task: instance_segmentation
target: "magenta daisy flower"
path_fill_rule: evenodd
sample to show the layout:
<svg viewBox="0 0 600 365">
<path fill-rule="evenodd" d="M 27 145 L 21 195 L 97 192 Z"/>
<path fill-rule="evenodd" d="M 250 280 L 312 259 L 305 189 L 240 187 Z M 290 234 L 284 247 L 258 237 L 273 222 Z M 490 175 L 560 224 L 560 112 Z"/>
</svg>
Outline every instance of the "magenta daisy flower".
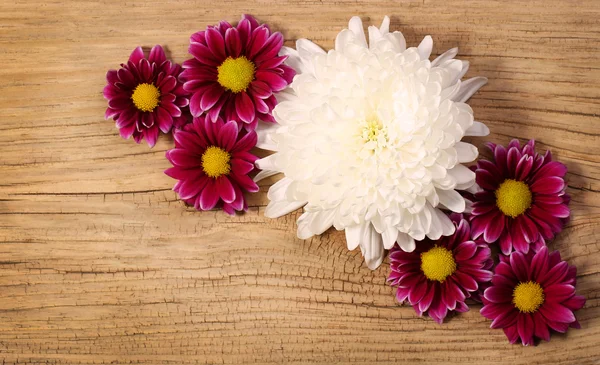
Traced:
<svg viewBox="0 0 600 365">
<path fill-rule="evenodd" d="M 254 168 L 254 163 L 257 157 L 248 152 L 257 144 L 257 136 L 254 131 L 248 132 L 240 137 L 236 121 L 230 121 L 225 124 L 220 117 L 214 122 L 210 122 L 206 117 L 199 117 L 183 128 L 174 132 L 175 148 L 167 151 L 166 158 L 175 166 L 164 171 L 169 177 L 179 180 L 172 189 L 177 192 L 182 200 L 200 210 L 211 210 L 221 201 L 224 212 L 234 216 L 235 211 L 247 211 L 247 205 L 242 191 L 255 192 L 259 190 L 258 186 L 248 175 Z"/>
<path fill-rule="evenodd" d="M 450 236 L 444 236 L 436 241 L 426 239 L 418 243 L 414 252 L 405 252 L 396 245 L 390 251 L 390 260 L 391 272 L 387 281 L 393 286 L 397 286 L 396 298 L 400 302 L 408 301 L 420 316 L 425 312 L 437 322 L 441 324 L 449 311 L 464 312 L 468 310 L 465 300 L 478 290 L 479 286 L 491 279 L 492 273 L 488 269 L 490 262 L 490 247 L 484 242 L 471 240 L 469 223 L 464 219 L 459 222 L 455 233 Z"/>
<path fill-rule="evenodd" d="M 509 256 L 501 256 L 501 262 L 496 266 L 491 285 L 484 293 L 483 304 L 480 314 L 493 321 L 490 328 L 502 328 L 511 343 L 515 343 L 520 339 L 523 345 L 533 345 L 535 337 L 549 342 L 550 336 L 549 328 L 564 334 L 569 327 L 580 328 L 579 323 L 572 312 L 582 308 L 585 303 L 585 298 L 575 294 L 576 274 L 576 268 L 562 261 L 558 250 L 549 254 L 546 246 L 535 253 L 531 251 L 526 254 L 519 252 L 514 252 Z"/>
<path fill-rule="evenodd" d="M 121 63 L 121 70 L 109 70 L 106 77 L 108 82 L 103 91 L 103 95 L 108 101 L 108 107 L 105 114 L 106 119 L 113 118 L 122 137 L 126 139 L 132 136 L 138 144 L 144 138 L 151 148 L 155 145 L 159 132 L 168 133 L 174 125 L 179 127 L 186 122 L 186 118 L 181 109 L 189 104 L 187 93 L 178 79 L 182 67 L 167 60 L 163 49 L 159 44 L 152 48 L 147 59 L 141 47 L 137 47 L 132 53 L 126 65 Z"/>
<path fill-rule="evenodd" d="M 248 130 L 254 130 L 258 120 L 275 122 L 271 113 L 277 102 L 274 93 L 283 90 L 293 79 L 295 71 L 283 63 L 288 56 L 278 56 L 283 44 L 283 35 L 278 32 L 272 33 L 266 24 L 261 25 L 251 16 L 245 14 L 235 28 L 224 20 L 216 26 L 209 26 L 206 30 L 193 34 L 190 39 L 189 53 L 195 58 L 184 61 L 181 79 L 185 81 L 184 89 L 192 93 L 190 107 L 193 117 L 206 113 L 211 121 L 215 121 L 221 113 L 225 120 L 242 121 Z"/>
<path fill-rule="evenodd" d="M 489 142 L 488 146 L 494 154 L 493 161 L 482 160 L 478 161 L 476 173 L 476 182 L 482 190 L 474 195 L 471 223 L 474 237 L 482 236 L 486 242 L 492 243 L 498 240 L 503 254 L 509 254 L 513 249 L 526 253 L 531 243 L 536 243 L 539 247 L 561 230 L 570 213 L 568 206 L 569 198 L 565 191 L 566 185 L 564 179 L 567 170 L 564 164 L 552 160 L 550 150 L 543 155 L 535 152 L 535 141 L 531 140 L 521 147 L 517 139 L 509 142 L 508 149 Z"/>
</svg>

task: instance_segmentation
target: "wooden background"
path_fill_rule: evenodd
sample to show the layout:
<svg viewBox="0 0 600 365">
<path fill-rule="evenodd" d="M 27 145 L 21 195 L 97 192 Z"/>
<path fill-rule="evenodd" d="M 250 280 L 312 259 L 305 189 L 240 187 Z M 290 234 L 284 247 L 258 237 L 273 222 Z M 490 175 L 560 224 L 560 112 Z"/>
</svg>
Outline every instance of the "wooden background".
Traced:
<svg viewBox="0 0 600 365">
<path fill-rule="evenodd" d="M 327 364 L 446 363 L 600 364 L 600 61 L 600 1 L 492 1 L 257 1 L 77 1 L 1 0 L 0 5 L 0 315 L 0 358 L 3 364 Z M 220 212 L 197 212 L 181 203 L 171 189 L 174 181 L 162 173 L 170 165 L 163 155 L 174 143 L 163 135 L 154 149 L 120 138 L 113 122 L 102 120 L 106 104 L 102 96 L 106 71 L 126 61 L 133 47 L 163 44 L 177 63 L 187 59 L 188 35 L 222 19 L 236 22 L 247 11 L 283 33 L 290 47 L 298 37 L 308 37 L 328 49 L 352 15 L 360 15 L 365 23 L 379 24 L 385 14 L 392 16 L 392 30 L 402 30 L 411 46 L 430 33 L 434 38 L 434 55 L 458 45 L 460 58 L 472 61 L 468 76 L 483 75 L 491 80 L 471 101 L 476 116 L 493 130 L 488 140 L 505 143 L 514 137 L 538 139 L 540 148 L 551 148 L 555 157 L 568 165 L 568 191 L 572 196 L 572 221 L 551 246 L 579 270 L 578 292 L 588 297 L 586 307 L 577 313 L 583 328 L 552 337 L 552 341 L 531 349 L 508 344 L 503 332 L 489 329 L 490 322 L 478 314 L 479 306 L 441 326 L 396 303 L 392 289 L 386 285 L 387 261 L 374 273 L 364 267 L 359 251 L 348 252 L 341 232 L 331 232 L 304 242 L 295 237 L 297 214 L 273 221 L 263 216 L 268 180 L 259 193 L 249 197 L 249 213 L 231 218 Z M 472 139 L 480 147 L 484 140 Z"/>
</svg>

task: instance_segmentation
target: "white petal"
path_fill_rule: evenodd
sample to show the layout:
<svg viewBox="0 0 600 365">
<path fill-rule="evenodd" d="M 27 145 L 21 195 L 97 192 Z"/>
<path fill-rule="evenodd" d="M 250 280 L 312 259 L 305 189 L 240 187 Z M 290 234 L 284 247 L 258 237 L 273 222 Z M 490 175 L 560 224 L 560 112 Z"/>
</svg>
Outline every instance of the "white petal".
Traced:
<svg viewBox="0 0 600 365">
<path fill-rule="evenodd" d="M 465 208 L 465 203 L 464 199 L 457 191 L 453 190 L 442 190 L 438 189 L 437 191 L 440 201 L 440 203 L 453 212 L 460 213 L 464 212 Z"/>
<path fill-rule="evenodd" d="M 367 43 L 364 31 L 362 22 L 360 18 L 360 17 L 355 16 L 350 19 L 348 26 L 348 29 L 352 31 L 355 35 L 360 44 L 366 48 L 367 47 Z"/>
<path fill-rule="evenodd" d="M 461 190 L 467 189 L 473 185 L 475 181 L 475 173 L 467 167 L 461 164 L 459 164 L 452 168 L 448 170 L 448 174 L 449 174 L 455 179 L 456 183 L 456 189 Z"/>
<path fill-rule="evenodd" d="M 462 64 L 462 70 L 459 76 L 459 79 L 462 79 L 467 72 L 469 68 L 470 64 L 468 61 L 461 60 Z"/>
<path fill-rule="evenodd" d="M 385 249 L 391 249 L 395 243 L 398 235 L 398 231 L 395 227 L 391 226 L 390 225 L 387 229 L 383 231 L 382 236 L 383 245 Z"/>
<path fill-rule="evenodd" d="M 277 202 L 273 201 L 269 202 L 265 210 L 265 216 L 269 218 L 277 218 L 290 213 L 304 206 L 308 202 L 296 201 L 290 201 L 284 200 L 286 201 L 279 201 Z"/>
<path fill-rule="evenodd" d="M 431 36 L 427 35 L 418 46 L 418 52 L 421 59 L 422 60 L 428 60 L 431 54 L 433 45 L 433 41 Z"/>
<path fill-rule="evenodd" d="M 266 178 L 270 177 L 279 173 L 278 171 L 268 170 L 261 170 L 253 179 L 254 182 L 258 182 Z"/>
<path fill-rule="evenodd" d="M 416 247 L 415 240 L 407 234 L 402 232 L 398 233 L 397 241 L 401 249 L 406 252 L 413 252 Z"/>
<path fill-rule="evenodd" d="M 379 267 L 383 260 L 384 255 L 384 251 L 381 234 L 377 233 L 370 224 L 369 224 L 363 233 L 363 237 L 360 244 L 360 247 L 366 263 L 369 269 L 374 270 Z"/>
<path fill-rule="evenodd" d="M 298 51 L 290 47 L 283 46 L 278 54 L 281 56 L 288 56 L 285 62 L 285 64 L 291 67 L 295 70 L 297 74 L 302 74 L 308 71 L 302 60 L 299 55 Z"/>
<path fill-rule="evenodd" d="M 433 61 L 432 62 L 431 66 L 434 67 L 440 64 L 445 61 L 452 59 L 456 56 L 458 52 L 458 48 L 454 48 L 450 49 L 439 56 Z"/>
<path fill-rule="evenodd" d="M 277 151 L 277 147 L 275 143 L 271 139 L 272 135 L 277 131 L 277 129 L 281 127 L 277 124 L 264 122 L 265 123 L 258 123 L 256 128 L 257 138 L 257 143 L 256 147 L 264 149 L 273 151 Z"/>
<path fill-rule="evenodd" d="M 465 102 L 478 90 L 487 83 L 488 79 L 484 77 L 478 77 L 474 77 L 464 81 L 461 84 L 461 88 L 458 93 L 454 96 L 453 100 L 460 102 Z"/>
<path fill-rule="evenodd" d="M 328 211 L 308 212 L 303 213 L 297 222 L 298 226 L 298 237 L 302 239 L 306 239 L 311 237 L 314 235 L 319 235 L 325 232 L 329 228 L 330 228 L 333 222 L 333 218 L 335 213 L 334 209 Z"/>
<path fill-rule="evenodd" d="M 455 231 L 455 227 L 453 223 L 447 215 L 438 209 L 435 209 L 435 214 L 437 217 L 442 226 L 442 235 L 444 236 L 448 236 L 454 233 Z"/>
<path fill-rule="evenodd" d="M 465 163 L 473 161 L 477 158 L 478 154 L 478 149 L 473 145 L 468 143 L 462 142 L 457 142 L 454 147 L 456 150 L 459 163 Z"/>
<path fill-rule="evenodd" d="M 364 231 L 369 223 L 364 223 L 352 226 L 345 228 L 345 233 L 347 244 L 348 250 L 353 250 L 358 247 L 360 243 L 364 233 Z"/>
<path fill-rule="evenodd" d="M 390 18 L 386 15 L 383 20 L 381 25 L 379 29 L 381 34 L 384 35 L 388 33 L 389 33 Z"/>
<path fill-rule="evenodd" d="M 465 136 L 485 136 L 489 135 L 490 131 L 488 127 L 484 124 L 480 122 L 474 121 L 472 126 L 465 132 Z"/>
<path fill-rule="evenodd" d="M 267 196 L 271 201 L 279 201 L 286 200 L 286 196 L 287 190 L 290 185 L 294 180 L 287 177 L 285 177 L 273 184 L 268 191 Z"/>
<path fill-rule="evenodd" d="M 260 159 L 255 162 L 255 164 L 258 169 L 265 170 L 273 170 L 277 171 L 278 169 L 275 164 L 275 160 L 277 156 L 278 155 L 274 154 L 261 159 Z"/>
</svg>

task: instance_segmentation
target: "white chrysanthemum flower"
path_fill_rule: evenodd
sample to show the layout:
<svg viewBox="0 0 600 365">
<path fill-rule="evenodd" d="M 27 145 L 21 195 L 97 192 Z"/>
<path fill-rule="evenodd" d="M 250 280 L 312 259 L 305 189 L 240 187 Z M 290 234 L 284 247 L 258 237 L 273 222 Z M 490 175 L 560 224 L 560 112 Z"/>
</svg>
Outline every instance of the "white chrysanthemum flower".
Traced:
<svg viewBox="0 0 600 365">
<path fill-rule="evenodd" d="M 474 184 L 475 174 L 461 163 L 473 161 L 479 155 L 475 146 L 460 141 L 465 136 L 486 136 L 489 131 L 482 123 L 474 122 L 472 109 L 464 102 L 488 81 L 481 76 L 460 82 L 468 67 L 468 62 L 453 59 L 458 49 L 451 49 L 432 62 L 428 61 L 432 48 L 432 39 L 428 35 L 418 47 L 406 48 L 404 36 L 399 32 L 389 33 L 389 18 L 385 17 L 380 28 L 369 26 L 369 44 L 366 39 L 360 18 L 352 17 L 347 28 L 336 37 L 335 49 L 327 52 L 306 39 L 297 40 L 296 50 L 287 47 L 282 51 L 289 56 L 287 63 L 299 72 L 288 89 L 278 95 L 279 103 L 272 112 L 279 125 L 259 126 L 259 147 L 277 152 L 258 161 L 257 166 L 263 170 L 256 180 L 281 172 L 284 177 L 269 189 L 266 216 L 276 218 L 304 206 L 304 212 L 298 220 L 298 237 L 304 239 L 320 234 L 332 226 L 345 231 L 348 247 L 351 251 L 359 245 L 369 268 L 375 269 L 382 263 L 384 252 L 397 242 L 404 251 L 412 251 L 415 247 L 415 240 L 434 239 L 454 233 L 454 226 L 440 207 L 459 213 L 465 211 L 465 201 L 455 189 L 467 189 Z"/>
</svg>

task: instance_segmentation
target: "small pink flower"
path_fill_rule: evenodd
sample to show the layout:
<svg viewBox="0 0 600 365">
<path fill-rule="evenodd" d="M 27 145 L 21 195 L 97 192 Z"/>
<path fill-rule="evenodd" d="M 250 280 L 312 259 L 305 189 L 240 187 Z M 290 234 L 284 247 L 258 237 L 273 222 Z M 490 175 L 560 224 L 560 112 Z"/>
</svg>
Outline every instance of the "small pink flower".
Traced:
<svg viewBox="0 0 600 365">
<path fill-rule="evenodd" d="M 248 175 L 254 168 L 254 163 L 257 157 L 248 152 L 257 144 L 257 134 L 253 131 L 239 135 L 237 123 L 233 121 L 225 123 L 220 117 L 213 123 L 203 116 L 194 119 L 192 123 L 188 124 L 181 130 L 174 131 L 175 148 L 166 152 L 166 158 L 175 166 L 164 171 L 169 176 L 178 180 L 173 189 L 178 193 L 181 199 L 199 210 L 211 210 L 221 201 L 224 212 L 234 216 L 235 211 L 247 211 L 247 205 L 242 191 L 255 192 L 259 190 L 258 186 Z"/>
<path fill-rule="evenodd" d="M 108 101 L 108 107 L 105 114 L 106 119 L 113 118 L 122 137 L 126 139 L 132 136 L 138 144 L 144 137 L 151 148 L 155 145 L 159 132 L 168 133 L 174 125 L 179 127 L 186 123 L 188 117 L 180 110 L 188 105 L 189 101 L 182 84 L 177 80 L 181 70 L 181 66 L 167 60 L 163 48 L 159 45 L 155 45 L 146 59 L 142 47 L 137 47 L 132 53 L 127 64 L 121 64 L 121 70 L 109 70 L 106 77 L 108 82 L 103 91 L 103 95 Z"/>
<path fill-rule="evenodd" d="M 271 113 L 277 102 L 274 93 L 282 90 L 290 84 L 295 74 L 293 69 L 283 64 L 288 56 L 278 56 L 283 44 L 283 35 L 277 31 L 273 33 L 266 24 L 260 25 L 252 16 L 244 15 L 236 27 L 223 21 L 216 26 L 209 26 L 206 30 L 193 34 L 190 39 L 189 52 L 194 58 L 184 62 L 181 79 L 185 81 L 184 88 L 191 93 L 190 108 L 193 117 L 206 113 L 210 121 L 214 121 L 221 115 L 226 120 L 241 121 L 247 130 L 254 130 L 259 119 L 268 122 L 275 122 Z"/>
<path fill-rule="evenodd" d="M 481 314 L 492 321 L 491 328 L 502 328 L 511 343 L 515 343 L 520 339 L 523 345 L 533 345 L 535 338 L 550 341 L 550 329 L 563 333 L 570 327 L 580 328 L 579 323 L 572 312 L 582 308 L 585 303 L 585 298 L 575 294 L 576 274 L 576 268 L 561 260 L 559 252 L 555 251 L 549 254 L 547 247 L 543 247 L 536 253 L 530 251 L 526 254 L 517 251 L 508 256 L 501 255 L 501 262 L 496 266 L 491 286 L 485 290 L 483 300 L 484 305 L 481 310 Z"/>
<path fill-rule="evenodd" d="M 436 241 L 426 239 L 417 243 L 415 251 L 405 252 L 395 245 L 389 253 L 391 270 L 388 281 L 392 285 L 398 287 L 396 297 L 399 302 L 408 301 L 419 315 L 426 313 L 437 322 L 441 324 L 449 311 L 464 312 L 469 310 L 464 301 L 478 291 L 479 287 L 491 279 L 492 273 L 488 270 L 491 265 L 489 245 L 482 241 L 473 241 L 470 236 L 470 228 L 467 220 L 453 221 L 458 226 L 454 234 L 450 236 L 444 236 Z"/>
<path fill-rule="evenodd" d="M 565 193 L 566 185 L 564 179 L 567 169 L 562 163 L 553 161 L 549 150 L 544 156 L 535 152 L 535 143 L 533 139 L 521 147 L 518 140 L 512 140 L 507 148 L 490 143 L 488 145 L 494 154 L 493 161 L 481 160 L 477 162 L 476 181 L 482 191 L 475 193 L 473 199 L 471 223 L 474 237 L 482 236 L 487 243 L 498 241 L 503 254 L 508 254 L 514 249 L 524 253 L 528 252 L 531 244 L 535 245 L 534 249 L 545 245 L 545 241 L 553 238 L 556 233 L 560 232 L 570 213 L 568 206 L 569 196 Z"/>
</svg>

